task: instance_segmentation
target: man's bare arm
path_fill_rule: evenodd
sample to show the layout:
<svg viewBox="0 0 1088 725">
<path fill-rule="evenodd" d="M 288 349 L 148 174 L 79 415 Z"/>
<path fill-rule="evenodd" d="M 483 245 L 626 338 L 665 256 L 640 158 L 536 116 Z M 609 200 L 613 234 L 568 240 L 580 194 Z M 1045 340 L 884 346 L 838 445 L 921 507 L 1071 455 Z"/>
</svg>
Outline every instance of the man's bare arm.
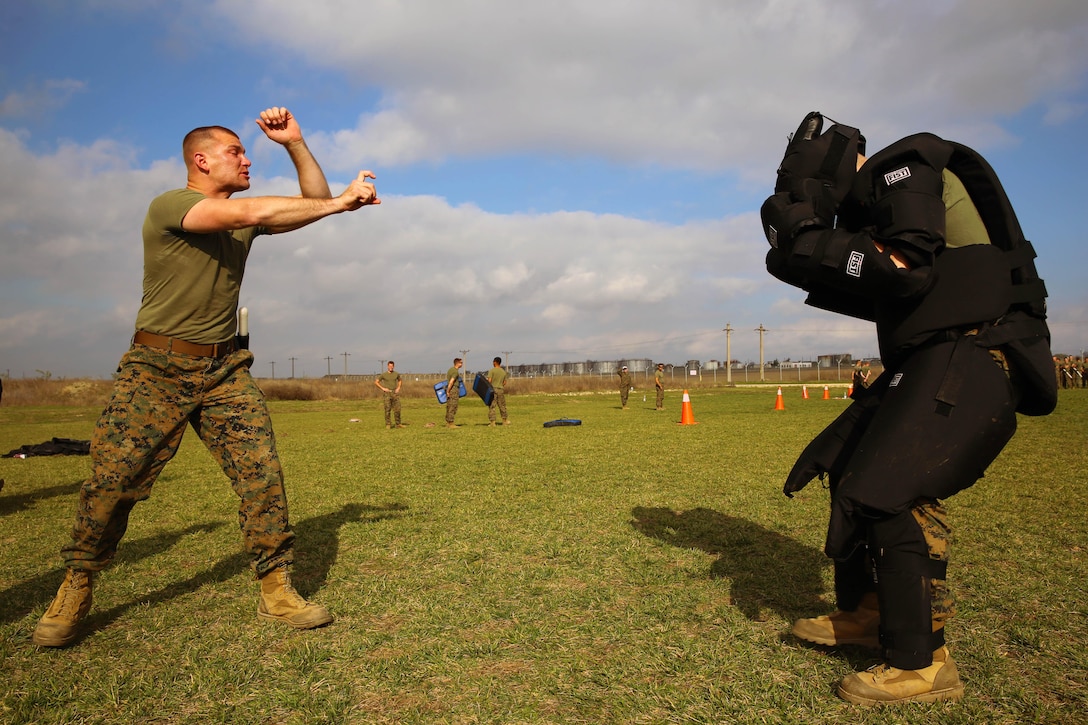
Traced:
<svg viewBox="0 0 1088 725">
<path fill-rule="evenodd" d="M 285 107 L 273 107 L 263 110 L 256 122 L 269 139 L 283 146 L 288 153 L 296 169 L 302 197 L 310 198 L 330 198 L 332 195 L 323 171 L 307 146 L 296 118 Z"/>
<path fill-rule="evenodd" d="M 271 196 L 230 199 L 205 198 L 192 207 L 183 220 L 183 229 L 196 233 L 209 233 L 239 229 L 254 226 L 266 227 L 272 233 L 281 233 L 302 227 L 330 215 L 356 210 L 368 205 L 380 204 L 374 185 L 367 180 L 375 177 L 370 171 L 362 171 L 346 190 L 337 197 L 327 198 L 308 198 Z"/>
<path fill-rule="evenodd" d="M 308 198 L 330 198 L 332 194 L 322 169 L 308 148 L 304 140 L 300 140 L 295 144 L 284 145 L 296 169 L 302 196 Z"/>
</svg>

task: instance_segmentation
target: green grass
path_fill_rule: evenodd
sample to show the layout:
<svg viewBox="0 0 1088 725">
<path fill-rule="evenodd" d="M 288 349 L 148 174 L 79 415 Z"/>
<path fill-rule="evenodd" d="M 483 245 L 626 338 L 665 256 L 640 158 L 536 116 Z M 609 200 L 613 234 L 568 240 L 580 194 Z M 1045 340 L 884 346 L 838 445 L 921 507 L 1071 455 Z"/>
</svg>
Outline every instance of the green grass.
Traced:
<svg viewBox="0 0 1088 725">
<path fill-rule="evenodd" d="M 159 480 L 151 499 L 137 506 L 116 563 L 99 577 L 85 636 L 71 649 L 47 650 L 32 646 L 29 635 L 63 577 L 58 552 L 71 527 L 79 481 L 89 472 L 87 457 L 0 459 L 0 545 L 0 722 L 11 723 L 980 723 L 1073 723 L 1088 716 L 1088 503 L 1088 392 L 1063 390 L 1059 410 L 1047 419 L 1021 418 L 1021 430 L 982 481 L 949 501 L 955 539 L 950 578 L 960 608 L 947 633 L 968 691 L 962 702 L 872 710 L 845 705 L 832 692 L 840 677 L 875 662 L 865 650 L 832 651 L 805 646 L 786 635 L 793 619 L 829 610 L 830 566 L 822 552 L 828 494 L 814 483 L 791 501 L 780 494 L 781 482 L 800 449 L 846 402 L 800 399 L 799 388 L 785 388 L 786 411 L 773 411 L 773 387 L 693 392 L 696 426 L 679 426 L 680 391 L 670 391 L 661 414 L 635 393 L 630 411 L 620 411 L 616 394 L 510 396 L 511 427 L 487 428 L 486 409 L 475 396 L 462 402 L 458 430 L 442 428 L 443 407 L 424 399 L 405 401 L 406 430 L 385 430 L 379 401 L 281 402 L 272 405 L 298 543 L 294 580 L 303 594 L 329 607 L 338 619 L 328 628 L 298 633 L 256 618 L 256 586 L 241 553 L 234 493 L 192 433 Z M 92 408 L 0 407 L 0 452 L 57 436 L 88 438 L 98 411 Z M 582 427 L 543 429 L 542 422 L 559 417 L 581 418 Z"/>
</svg>

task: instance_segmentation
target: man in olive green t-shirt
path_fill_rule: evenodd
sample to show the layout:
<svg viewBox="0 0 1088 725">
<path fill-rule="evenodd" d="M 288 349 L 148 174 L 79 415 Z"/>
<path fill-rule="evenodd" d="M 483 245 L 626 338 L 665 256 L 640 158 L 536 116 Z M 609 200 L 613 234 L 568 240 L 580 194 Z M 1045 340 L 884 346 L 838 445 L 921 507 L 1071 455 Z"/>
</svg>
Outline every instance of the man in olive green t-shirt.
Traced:
<svg viewBox="0 0 1088 725">
<path fill-rule="evenodd" d="M 384 392 L 384 412 L 386 428 L 391 429 L 395 423 L 396 428 L 403 428 L 401 421 L 401 408 L 400 393 L 402 382 L 400 374 L 395 371 L 395 363 L 391 359 L 387 364 L 387 371 L 378 376 L 375 382 L 376 386 Z M 391 420 L 391 412 L 393 417 Z"/>
<path fill-rule="evenodd" d="M 664 363 L 657 363 L 654 379 L 656 392 L 656 410 L 660 411 L 664 409 L 664 382 Z"/>
<path fill-rule="evenodd" d="M 454 358 L 452 367 L 447 371 L 446 380 L 446 390 L 447 396 L 445 420 L 448 428 L 456 428 L 455 419 L 459 403 L 461 378 L 459 373 L 464 361 L 460 358 Z"/>
<path fill-rule="evenodd" d="M 632 379 L 627 366 L 623 366 L 617 374 L 619 378 L 619 389 L 621 401 L 621 406 L 623 410 L 628 410 L 627 404 L 629 393 L 632 387 Z"/>
<path fill-rule="evenodd" d="M 256 122 L 268 139 L 284 147 L 296 169 L 301 195 L 230 198 L 250 188 L 250 163 L 238 134 L 221 126 L 200 127 L 187 134 L 181 146 L 187 170 L 187 187 L 164 193 L 151 202 L 143 228 L 144 288 L 131 349 L 122 357 L 112 396 L 95 427 L 91 445 L 92 476 L 82 485 L 71 541 L 62 551 L 68 571 L 58 593 L 31 636 L 38 646 L 61 647 L 76 641 L 79 623 L 91 609 L 94 574 L 112 562 L 135 504 L 149 497 L 156 478 L 178 449 L 187 426 L 191 426 L 229 478 L 240 500 L 239 520 L 250 564 L 261 585 L 257 615 L 302 630 L 326 625 L 334 618 L 324 607 L 305 601 L 291 585 L 287 567 L 293 562 L 294 536 L 289 524 L 283 478 L 265 398 L 249 372 L 254 355 L 236 345 L 236 313 L 243 270 L 255 236 L 292 231 L 322 218 L 379 203 L 369 171 L 360 172 L 343 193 L 333 198 L 321 168 L 308 149 L 295 117 L 284 107 L 263 110 Z"/>
<path fill-rule="evenodd" d="M 502 359 L 496 356 L 493 360 L 493 367 L 488 371 L 486 378 L 492 386 L 494 394 L 489 410 L 489 424 L 494 426 L 496 419 L 496 407 L 504 425 L 510 425 L 507 414 L 505 394 L 505 382 L 508 377 L 508 373 L 501 366 Z"/>
</svg>

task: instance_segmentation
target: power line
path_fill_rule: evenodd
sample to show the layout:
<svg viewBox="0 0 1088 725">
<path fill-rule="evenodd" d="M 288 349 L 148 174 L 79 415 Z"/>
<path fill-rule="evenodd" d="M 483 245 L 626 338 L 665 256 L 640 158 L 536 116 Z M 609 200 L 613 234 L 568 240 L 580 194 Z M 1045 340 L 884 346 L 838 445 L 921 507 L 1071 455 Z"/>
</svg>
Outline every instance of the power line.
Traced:
<svg viewBox="0 0 1088 725">
<path fill-rule="evenodd" d="M 705 332 L 674 336 L 642 341 L 568 349 L 532 350 L 519 350 L 513 351 L 520 355 L 564 354 L 569 355 L 587 354 L 588 349 L 597 352 L 605 352 L 616 351 L 636 347 L 656 346 L 719 335 L 725 330 L 712 330 Z M 801 329 L 783 328 L 776 328 L 775 333 L 786 333 L 799 334 L 810 333 L 833 334 L 855 334 L 872 332 L 874 328 L 805 328 Z"/>
</svg>

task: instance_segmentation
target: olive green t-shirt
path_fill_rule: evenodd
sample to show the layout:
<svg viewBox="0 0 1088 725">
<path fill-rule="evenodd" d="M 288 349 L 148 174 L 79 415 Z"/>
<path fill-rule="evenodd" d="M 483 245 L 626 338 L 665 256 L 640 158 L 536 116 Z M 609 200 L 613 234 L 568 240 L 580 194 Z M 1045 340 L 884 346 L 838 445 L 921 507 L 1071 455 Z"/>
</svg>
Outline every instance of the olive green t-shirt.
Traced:
<svg viewBox="0 0 1088 725">
<path fill-rule="evenodd" d="M 160 195 L 151 202 L 143 227 L 144 263 L 143 296 L 135 328 L 200 344 L 212 344 L 228 340 L 236 333 L 236 312 L 245 264 L 254 238 L 267 232 L 266 228 L 256 227 L 206 234 L 196 234 L 182 229 L 182 221 L 191 208 L 206 197 L 199 192 L 188 189 L 177 189 Z"/>
<path fill-rule="evenodd" d="M 395 392 L 398 384 L 401 378 L 400 373 L 393 371 L 387 371 L 381 374 L 378 379 L 383 387 L 391 391 Z"/>
<path fill-rule="evenodd" d="M 509 374 L 500 366 L 494 366 L 488 371 L 487 378 L 495 390 L 502 391 L 504 388 L 504 384 Z"/>
<path fill-rule="evenodd" d="M 451 382 L 456 380 L 459 381 L 460 375 L 459 369 L 455 366 L 449 369 L 446 376 L 447 388 L 449 388 Z M 454 384 L 453 390 L 459 391 L 459 382 Z"/>
<path fill-rule="evenodd" d="M 977 244 L 990 244 L 991 240 L 976 207 L 970 198 L 961 180 L 951 172 L 946 169 L 942 172 L 943 190 L 942 195 L 946 211 L 945 224 L 945 244 L 949 249 Z"/>
</svg>

